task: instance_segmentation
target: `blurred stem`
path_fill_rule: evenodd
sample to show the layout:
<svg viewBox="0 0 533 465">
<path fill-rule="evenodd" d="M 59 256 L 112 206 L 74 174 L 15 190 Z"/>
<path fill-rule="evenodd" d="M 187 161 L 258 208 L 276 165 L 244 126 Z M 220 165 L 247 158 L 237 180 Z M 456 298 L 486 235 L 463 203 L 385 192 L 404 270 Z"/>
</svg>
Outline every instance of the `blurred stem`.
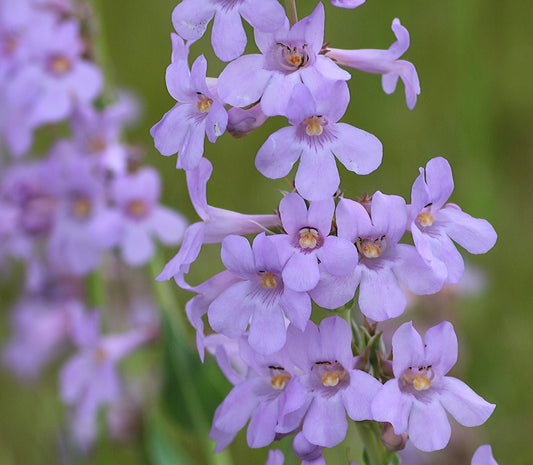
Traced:
<svg viewBox="0 0 533 465">
<path fill-rule="evenodd" d="M 183 312 L 178 303 L 174 293 L 174 283 L 167 281 L 162 282 L 154 282 L 154 289 L 155 295 L 161 309 L 172 328 L 172 334 L 176 337 L 174 342 L 176 343 L 175 358 L 180 372 L 185 373 L 191 372 L 189 355 L 190 347 L 187 343 L 187 327 L 183 316 Z M 213 442 L 208 438 L 209 422 L 202 414 L 201 401 L 193 381 L 189 376 L 181 376 L 180 381 L 184 389 L 188 394 L 185 404 L 190 417 L 194 423 L 192 427 L 200 439 L 204 453 L 207 458 L 207 463 L 213 465 L 234 465 L 229 451 L 225 450 L 215 454 L 213 452 Z M 149 265 L 151 279 L 155 278 L 163 268 L 164 262 L 158 249 Z"/>
<path fill-rule="evenodd" d="M 368 459 L 368 465 L 388 465 L 388 458 L 389 454 L 385 448 L 381 440 L 381 427 L 380 423 L 373 421 L 361 421 L 356 423 L 357 429 L 362 440 Z"/>
<path fill-rule="evenodd" d="M 89 275 L 86 282 L 87 284 L 87 297 L 88 303 L 90 307 L 100 307 L 104 304 L 106 292 L 105 286 L 101 271 L 97 270 Z"/>
<path fill-rule="evenodd" d="M 298 20 L 297 10 L 296 5 L 296 0 L 285 0 L 285 10 L 291 26 L 295 24 Z"/>
</svg>

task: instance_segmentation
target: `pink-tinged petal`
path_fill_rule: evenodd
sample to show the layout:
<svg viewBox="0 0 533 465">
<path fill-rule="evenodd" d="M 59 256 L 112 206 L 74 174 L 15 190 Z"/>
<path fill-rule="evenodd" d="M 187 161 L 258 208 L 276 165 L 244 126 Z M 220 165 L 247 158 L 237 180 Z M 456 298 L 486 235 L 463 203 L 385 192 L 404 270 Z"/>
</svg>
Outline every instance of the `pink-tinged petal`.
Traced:
<svg viewBox="0 0 533 465">
<path fill-rule="evenodd" d="M 389 47 L 389 51 L 394 58 L 398 58 L 404 54 L 408 50 L 410 43 L 410 39 L 408 30 L 403 26 L 401 24 L 399 19 L 395 18 L 392 23 L 391 28 L 395 35 L 398 40 Z"/>
<path fill-rule="evenodd" d="M 475 254 L 485 253 L 493 247 L 498 236 L 490 223 L 484 219 L 474 218 L 457 207 L 452 205 L 448 205 L 439 211 L 439 218 L 446 221 L 444 228 L 449 237 L 463 247 L 469 252 Z"/>
<path fill-rule="evenodd" d="M 246 34 L 244 30 L 239 12 L 237 8 L 218 10 L 215 15 L 211 39 L 213 49 L 217 57 L 223 61 L 230 61 L 242 55 L 246 46 L 247 40 Z"/>
<path fill-rule="evenodd" d="M 256 157 L 255 165 L 259 172 L 270 179 L 277 179 L 287 175 L 290 171 L 293 165 L 299 159 L 302 149 L 296 139 L 295 128 L 293 126 L 282 128 L 269 136 L 269 137 L 259 150 Z"/>
<path fill-rule="evenodd" d="M 358 370 L 350 371 L 350 385 L 342 391 L 343 402 L 349 417 L 353 420 L 358 421 L 374 419 L 371 408 L 372 402 L 376 395 L 382 387 L 381 383 L 372 376 L 365 372 Z"/>
<path fill-rule="evenodd" d="M 264 90 L 261 100 L 261 106 L 264 113 L 269 116 L 281 115 L 285 115 L 293 92 L 296 85 L 300 83 L 299 72 L 292 72 L 294 73 L 285 75 L 280 73 L 273 73 Z"/>
<path fill-rule="evenodd" d="M 408 218 L 405 201 L 402 197 L 394 195 L 386 195 L 378 191 L 372 195 L 371 213 L 372 221 L 377 233 L 386 233 L 387 243 L 393 244 L 398 242 L 405 232 Z"/>
<path fill-rule="evenodd" d="M 252 290 L 249 282 L 243 281 L 233 285 L 220 294 L 210 305 L 208 309 L 208 319 L 211 326 L 214 330 L 232 338 L 240 337 L 246 331 L 250 317 L 256 306 L 254 301 L 247 296 Z"/>
<path fill-rule="evenodd" d="M 258 405 L 258 398 L 255 391 L 261 381 L 257 379 L 250 379 L 234 387 L 217 410 L 212 426 L 225 432 L 235 432 L 243 428 L 251 415 Z"/>
<path fill-rule="evenodd" d="M 410 414 L 408 431 L 409 437 L 415 447 L 423 451 L 429 452 L 442 449 L 448 444 L 451 433 L 451 427 L 444 409 L 437 399 L 429 403 L 423 403 L 415 400 Z"/>
<path fill-rule="evenodd" d="M 96 311 L 86 312 L 81 304 L 74 304 L 68 308 L 69 328 L 70 336 L 75 344 L 79 347 L 83 347 L 85 348 L 95 346 L 100 339 L 100 328 L 101 314 Z"/>
<path fill-rule="evenodd" d="M 268 446 L 274 439 L 276 434 L 275 431 L 275 427 L 277 423 L 278 411 L 278 402 L 276 401 L 260 404 L 252 416 L 246 434 L 248 446 L 252 448 L 258 448 Z"/>
<path fill-rule="evenodd" d="M 150 334 L 147 330 L 139 329 L 133 329 L 126 333 L 120 334 L 109 335 L 102 339 L 100 346 L 111 362 L 115 363 L 120 361 L 144 344 L 149 340 Z"/>
<path fill-rule="evenodd" d="M 117 211 L 113 210 L 104 210 L 97 215 L 92 221 L 89 228 L 95 243 L 102 249 L 109 249 L 117 245 L 120 241 L 122 234 L 122 224 L 123 219 L 121 214 Z"/>
<path fill-rule="evenodd" d="M 397 60 L 392 64 L 393 73 L 382 75 L 382 86 L 385 93 L 390 94 L 395 90 L 397 80 L 399 76 L 404 84 L 406 101 L 407 106 L 411 111 L 415 106 L 417 101 L 417 97 L 421 92 L 419 78 L 415 67 L 411 62 L 404 60 Z"/>
<path fill-rule="evenodd" d="M 363 205 L 350 199 L 340 198 L 336 211 L 336 221 L 338 229 L 338 237 L 345 239 L 353 243 L 359 235 L 362 237 L 372 234 L 372 223 L 368 213 Z"/>
<path fill-rule="evenodd" d="M 330 233 L 332 220 L 335 208 L 335 204 L 333 198 L 328 198 L 323 200 L 311 202 L 308 215 L 308 226 L 311 226 L 317 229 L 324 238 Z"/>
<path fill-rule="evenodd" d="M 419 168 L 420 174 L 415 180 L 412 187 L 411 192 L 411 199 L 410 220 L 411 222 L 415 220 L 417 216 L 422 210 L 427 205 L 432 202 L 431 194 L 427 185 L 425 181 L 424 172 L 424 168 Z"/>
<path fill-rule="evenodd" d="M 291 29 L 291 34 L 297 35 L 300 40 L 303 35 L 305 37 L 305 41 L 316 54 L 318 54 L 322 47 L 324 39 L 324 29 L 325 15 L 323 3 L 318 3 L 318 4 L 312 13 L 295 24 Z"/>
<path fill-rule="evenodd" d="M 150 133 L 153 138 L 155 146 L 162 155 L 169 156 L 178 152 L 181 148 L 185 137 L 189 129 L 189 125 L 185 123 L 189 109 L 187 105 L 176 104 L 172 109 L 168 111 L 158 123 L 151 128 Z"/>
<path fill-rule="evenodd" d="M 208 139 L 211 143 L 215 143 L 218 137 L 222 135 L 225 131 L 227 126 L 228 120 L 228 114 L 223 105 L 216 101 L 211 105 L 211 108 L 206 119 L 206 134 Z"/>
<path fill-rule="evenodd" d="M 385 383 L 376 395 L 371 404 L 371 408 L 374 420 L 382 422 L 388 422 L 392 424 L 396 434 L 401 434 L 407 430 L 409 415 L 413 402 L 413 396 L 402 393 L 399 388 L 397 379 L 391 379 Z"/>
<path fill-rule="evenodd" d="M 398 282 L 396 277 L 390 268 L 383 267 L 383 268 L 372 269 L 365 267 L 362 271 L 362 275 L 359 290 L 359 303 L 362 313 L 368 317 L 376 321 L 383 321 L 398 316 L 404 312 L 407 302 L 407 300 Z"/>
<path fill-rule="evenodd" d="M 471 465 L 498 465 L 493 456 L 491 446 L 489 445 L 481 445 L 475 452 L 472 458 Z"/>
<path fill-rule="evenodd" d="M 365 3 L 365 0 L 331 0 L 331 4 L 334 6 L 343 8 L 347 8 L 352 9 L 357 7 Z"/>
<path fill-rule="evenodd" d="M 331 236 L 326 238 L 323 246 L 317 250 L 317 256 L 327 271 L 331 274 L 337 276 L 345 276 L 353 272 L 358 262 L 358 253 L 353 243 L 344 239 L 335 236 Z"/>
<path fill-rule="evenodd" d="M 67 92 L 57 86 L 53 86 L 52 88 L 47 89 L 39 95 L 34 106 L 32 108 L 28 118 L 30 126 L 36 127 L 43 124 L 54 123 L 59 121 L 64 118 L 70 113 L 72 106 L 72 102 Z"/>
<path fill-rule="evenodd" d="M 83 416 L 97 415 L 98 406 L 115 401 L 121 393 L 121 385 L 119 377 L 114 364 L 109 362 L 103 362 L 96 366 L 91 380 L 87 385 L 85 394 L 78 406 L 77 413 Z"/>
<path fill-rule="evenodd" d="M 307 207 L 303 198 L 296 193 L 289 193 L 280 201 L 279 208 L 280 215 L 284 229 L 289 235 L 297 232 L 303 227 L 308 226 L 307 221 Z"/>
<path fill-rule="evenodd" d="M 162 243 L 166 245 L 170 245 L 177 244 L 182 238 L 187 226 L 187 222 L 184 217 L 183 217 L 171 209 L 164 207 L 156 207 L 152 216 L 152 226 L 157 236 Z"/>
<path fill-rule="evenodd" d="M 153 242 L 151 237 L 147 230 L 141 226 L 135 225 L 129 225 L 125 228 L 121 251 L 123 260 L 129 265 L 134 266 L 139 266 L 147 263 L 151 258 L 155 250 Z"/>
<path fill-rule="evenodd" d="M 187 40 L 196 40 L 203 36 L 208 24 L 215 12 L 215 6 L 208 0 L 184 0 L 174 8 L 172 15 L 172 22 L 175 29 L 181 37 Z"/>
<path fill-rule="evenodd" d="M 317 347 L 316 353 L 321 360 L 336 360 L 349 370 L 353 359 L 351 348 L 352 333 L 350 327 L 346 321 L 337 316 L 328 317 L 321 321 L 320 326 L 320 347 Z M 310 353 L 310 357 L 315 356 Z"/>
<path fill-rule="evenodd" d="M 426 359 L 425 355 L 424 344 L 420 335 L 413 326 L 411 322 L 406 322 L 399 327 L 394 334 L 392 339 L 393 357 L 393 371 L 396 378 L 401 378 L 405 370 L 412 366 L 424 366 Z"/>
<path fill-rule="evenodd" d="M 195 169 L 186 171 L 186 175 L 187 185 L 190 199 L 197 213 L 204 221 L 209 219 L 208 205 L 206 198 L 206 188 L 207 182 L 211 176 L 213 168 L 209 160 L 203 158 Z"/>
<path fill-rule="evenodd" d="M 190 75 L 187 63 L 185 62 L 179 61 L 170 64 L 166 69 L 165 78 L 166 83 L 169 93 L 177 102 L 184 103 L 193 103 L 196 96 L 190 86 Z"/>
<path fill-rule="evenodd" d="M 281 308 L 277 302 L 271 303 L 255 301 L 255 307 L 252 314 L 250 325 L 248 341 L 250 345 L 254 350 L 263 355 L 269 355 L 281 349 L 285 343 L 286 339 L 286 335 L 285 320 Z"/>
<path fill-rule="evenodd" d="M 398 280 L 404 284 L 410 291 L 417 295 L 424 295 L 433 294 L 439 291 L 443 285 L 447 275 L 446 269 L 442 262 L 436 261 L 433 267 L 427 264 L 420 255 L 415 247 L 407 244 L 397 244 L 396 251 L 397 259 L 394 264 L 392 269 Z M 437 266 L 440 262 L 441 266 Z"/>
<path fill-rule="evenodd" d="M 294 87 L 287 105 L 286 115 L 290 123 L 295 126 L 301 123 L 304 119 L 317 114 L 315 100 L 307 87 L 303 84 L 297 83 Z"/>
<path fill-rule="evenodd" d="M 319 55 L 316 57 L 315 68 L 325 79 L 332 81 L 338 81 L 336 80 L 346 81 L 351 78 L 351 74 L 338 66 L 333 60 L 326 56 L 322 55 Z M 306 82 L 305 78 L 309 76 L 306 74 L 303 80 Z M 333 83 L 329 84 L 332 85 Z"/>
<path fill-rule="evenodd" d="M 450 322 L 444 321 L 438 325 L 434 326 L 427 330 L 424 337 L 426 359 L 426 363 L 432 366 L 433 370 L 436 374 L 443 375 L 447 374 L 450 369 L 454 366 L 457 360 L 458 348 L 457 338 L 452 325 Z"/>
<path fill-rule="evenodd" d="M 288 318 L 294 326 L 303 331 L 311 315 L 311 301 L 307 293 L 301 292 L 297 292 L 287 288 L 285 288 L 283 294 L 282 294 L 280 303 Z"/>
<path fill-rule="evenodd" d="M 415 222 L 411 222 L 410 229 L 416 249 L 422 258 L 431 266 L 433 266 L 433 261 L 436 260 L 440 261 L 435 255 L 435 248 L 440 249 L 440 244 L 439 240 L 421 231 L 418 226 Z M 439 266 L 438 264 L 435 266 Z"/>
<path fill-rule="evenodd" d="M 93 375 L 94 362 L 92 356 L 85 354 L 79 354 L 69 359 L 64 365 L 60 372 L 59 377 L 60 391 L 61 399 L 67 404 L 73 404 L 79 401 L 83 394 L 86 386 L 90 381 Z"/>
<path fill-rule="evenodd" d="M 272 73 L 263 69 L 264 61 L 263 55 L 257 54 L 251 54 L 242 56 L 228 64 L 219 77 L 218 82 L 218 92 L 220 97 L 224 102 L 233 106 L 242 107 L 252 104 L 260 99 L 269 80 Z"/>
<path fill-rule="evenodd" d="M 247 239 L 241 236 L 231 235 L 222 240 L 221 259 L 228 270 L 237 275 L 243 278 L 249 278 L 256 275 L 256 266 L 253 252 Z"/>
<path fill-rule="evenodd" d="M 314 114 L 326 115 L 328 120 L 328 124 L 336 123 L 344 114 L 350 101 L 350 94 L 347 82 L 339 80 L 329 84 L 329 95 L 321 95 L 316 104 L 317 106 L 317 113 Z"/>
<path fill-rule="evenodd" d="M 305 417 L 303 427 L 303 434 L 308 441 L 314 444 L 325 447 L 333 447 L 343 441 L 346 435 L 348 423 L 344 406 L 339 395 L 329 398 L 324 398 L 317 394 L 314 398 Z"/>
<path fill-rule="evenodd" d="M 336 139 L 331 146 L 331 149 L 338 159 L 348 170 L 362 175 L 371 173 L 381 164 L 383 152 L 382 143 L 374 135 L 344 123 L 337 123 L 335 126 Z"/>
<path fill-rule="evenodd" d="M 440 402 L 445 409 L 461 424 L 469 427 L 478 426 L 484 423 L 490 417 L 496 406 L 486 401 L 463 382 L 453 377 L 444 377 L 440 382 L 438 388 L 440 396 L 439 397 Z"/>
<path fill-rule="evenodd" d="M 335 309 L 344 305 L 354 297 L 356 289 L 360 281 L 361 277 L 360 269 L 356 268 L 353 273 L 341 277 L 333 275 L 327 272 L 324 266 L 320 265 L 320 278 L 319 282 L 315 288 L 308 292 L 312 299 L 321 307 L 329 309 Z"/>
<path fill-rule="evenodd" d="M 70 84 L 71 82 L 69 92 L 74 95 L 76 100 L 82 103 L 88 103 L 95 99 L 101 91 L 103 86 L 103 80 L 102 73 L 99 67 L 94 64 L 83 60 L 78 61 L 69 78 Z"/>
<path fill-rule="evenodd" d="M 267 461 L 266 461 L 265 465 L 283 465 L 284 461 L 284 456 L 282 452 L 280 450 L 276 449 L 277 450 L 269 450 L 268 455 Z"/>
<path fill-rule="evenodd" d="M 461 254 L 457 249 L 454 243 L 449 238 L 445 237 L 441 239 L 441 246 L 439 258 L 444 264 L 447 270 L 447 276 L 445 284 L 456 284 L 460 282 L 464 274 L 465 266 L 463 258 Z"/>
<path fill-rule="evenodd" d="M 270 227 L 278 227 L 280 223 L 277 215 L 248 215 L 208 206 L 208 210 L 210 219 L 206 224 L 204 241 L 207 243 L 217 243 L 222 241 L 228 234 L 249 234 L 261 232 Z"/>
<path fill-rule="evenodd" d="M 440 209 L 449 198 L 453 191 L 454 187 L 452 172 L 449 162 L 442 157 L 435 157 L 428 162 L 426 166 L 426 180 L 428 188 L 430 192 L 433 204 L 432 207 L 432 211 Z"/>
<path fill-rule="evenodd" d="M 177 168 L 181 168 L 188 170 L 196 168 L 202 158 L 204 151 L 205 127 L 205 119 L 201 123 L 191 125 L 189 130 L 184 140 L 182 148 L 181 148 L 177 162 Z"/>
<path fill-rule="evenodd" d="M 183 280 L 183 275 L 189 271 L 190 264 L 194 262 L 198 256 L 203 242 L 205 223 L 199 222 L 188 227 L 185 232 L 182 244 L 177 254 L 167 263 L 162 271 L 156 278 L 157 281 L 164 281 L 175 277 L 177 284 L 186 288 L 190 287 Z"/>
<path fill-rule="evenodd" d="M 313 201 L 318 200 L 323 200 L 333 195 L 337 190 L 340 183 L 340 179 L 335 160 L 332 153 L 328 150 L 317 152 L 313 150 L 305 150 L 302 154 L 295 180 L 295 184 L 298 191 L 305 199 Z"/>
<path fill-rule="evenodd" d="M 256 270 L 266 270 L 278 275 L 281 274 L 282 265 L 279 259 L 279 255 L 274 242 L 270 240 L 271 238 L 266 236 L 264 232 L 258 235 L 257 235 L 253 242 L 252 247 L 255 258 Z"/>
<path fill-rule="evenodd" d="M 199 55 L 192 64 L 190 76 L 191 89 L 193 93 L 199 92 L 204 95 L 208 95 L 209 93 L 208 87 L 206 82 L 207 66 L 207 61 L 203 55 Z M 197 102 L 191 101 L 192 104 Z"/>
<path fill-rule="evenodd" d="M 283 8 L 277 0 L 264 0 L 260 2 L 252 0 L 246 0 L 240 5 L 239 10 L 242 16 L 256 29 L 267 32 L 273 32 L 282 27 L 285 21 L 285 13 Z"/>
<path fill-rule="evenodd" d="M 175 33 L 171 33 L 172 52 L 171 57 L 171 64 L 180 63 L 185 65 L 184 67 L 187 71 L 186 78 L 186 82 L 190 81 L 189 80 L 188 63 L 187 65 L 189 50 L 189 45 L 185 43 L 183 39 L 179 35 Z"/>
<path fill-rule="evenodd" d="M 284 285 L 297 292 L 304 292 L 312 289 L 317 285 L 319 278 L 319 270 L 316 258 L 313 254 L 295 253 L 292 256 L 284 266 L 282 274 Z"/>
</svg>

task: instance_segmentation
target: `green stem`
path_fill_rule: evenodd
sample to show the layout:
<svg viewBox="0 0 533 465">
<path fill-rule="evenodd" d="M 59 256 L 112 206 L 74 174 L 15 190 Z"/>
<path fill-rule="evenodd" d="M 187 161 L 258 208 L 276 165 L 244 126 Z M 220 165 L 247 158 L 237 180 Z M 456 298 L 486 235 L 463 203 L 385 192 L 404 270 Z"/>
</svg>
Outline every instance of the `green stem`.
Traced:
<svg viewBox="0 0 533 465">
<path fill-rule="evenodd" d="M 388 456 L 389 454 L 385 448 L 381 440 L 381 427 L 380 423 L 373 421 L 362 421 L 360 422 L 356 422 L 357 429 L 365 448 L 368 459 L 368 465 L 388 465 Z"/>
<path fill-rule="evenodd" d="M 295 24 L 298 20 L 297 10 L 296 5 L 296 0 L 285 0 L 285 10 L 291 26 Z"/>
</svg>

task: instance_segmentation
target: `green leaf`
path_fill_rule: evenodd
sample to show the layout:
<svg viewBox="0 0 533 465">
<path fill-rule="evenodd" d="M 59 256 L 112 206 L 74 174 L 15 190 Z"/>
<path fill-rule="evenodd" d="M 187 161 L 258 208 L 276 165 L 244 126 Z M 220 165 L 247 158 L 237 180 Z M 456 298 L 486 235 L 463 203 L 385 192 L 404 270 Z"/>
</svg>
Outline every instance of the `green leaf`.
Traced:
<svg viewBox="0 0 533 465">
<path fill-rule="evenodd" d="M 170 435 L 166 432 L 163 424 L 152 417 L 147 423 L 145 433 L 146 449 L 150 465 L 189 465 L 192 463 L 185 452 L 181 449 L 177 443 L 171 439 Z"/>
</svg>

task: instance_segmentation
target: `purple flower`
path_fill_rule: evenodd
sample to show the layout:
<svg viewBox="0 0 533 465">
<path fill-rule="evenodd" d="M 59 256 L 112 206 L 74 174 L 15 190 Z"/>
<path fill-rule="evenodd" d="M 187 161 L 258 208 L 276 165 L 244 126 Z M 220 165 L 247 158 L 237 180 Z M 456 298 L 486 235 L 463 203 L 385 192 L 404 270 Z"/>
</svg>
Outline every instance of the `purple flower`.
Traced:
<svg viewBox="0 0 533 465">
<path fill-rule="evenodd" d="M 352 9 L 357 7 L 360 6 L 365 3 L 365 0 L 330 0 L 332 5 L 338 7 L 344 8 L 348 8 Z"/>
<path fill-rule="evenodd" d="M 492 450 L 490 445 L 481 445 L 475 452 L 472 458 L 471 465 L 498 465 L 494 458 L 492 454 Z"/>
<path fill-rule="evenodd" d="M 122 227 L 120 245 L 124 261 L 131 266 L 137 266 L 145 264 L 150 260 L 154 252 L 153 235 L 166 245 L 177 244 L 182 237 L 186 227 L 186 221 L 181 215 L 166 207 L 159 205 L 160 189 L 160 180 L 158 172 L 152 168 L 146 167 L 133 174 L 125 175 L 115 179 L 112 186 L 112 193 L 114 201 L 122 214 L 121 223 Z"/>
<path fill-rule="evenodd" d="M 66 404 L 74 407 L 77 420 L 83 424 L 89 424 L 95 420 L 99 407 L 117 400 L 121 392 L 120 380 L 117 371 L 117 364 L 150 338 L 152 334 L 144 328 L 134 329 L 127 333 L 104 336 L 100 336 L 100 316 L 99 312 L 84 313 L 79 309 L 74 309 L 71 313 L 71 335 L 74 342 L 80 349 L 79 353 L 68 360 L 63 367 L 60 373 L 60 382 L 61 398 Z"/>
<path fill-rule="evenodd" d="M 417 97 L 420 93 L 420 86 L 418 76 L 415 67 L 411 62 L 397 59 L 409 48 L 409 34 L 406 28 L 401 25 L 399 19 L 395 18 L 392 23 L 392 29 L 398 40 L 390 46 L 388 50 L 379 50 L 371 49 L 355 50 L 329 49 L 325 55 L 339 64 L 357 69 L 365 72 L 377 74 L 382 74 L 382 82 L 383 90 L 388 94 L 393 93 L 396 87 L 397 81 L 400 76 L 404 84 L 407 105 L 409 109 L 413 109 L 416 104 Z"/>
<path fill-rule="evenodd" d="M 303 330 L 308 322 L 311 311 L 311 302 L 307 293 L 294 291 L 284 284 L 282 277 L 282 266 L 275 245 L 262 233 L 256 237 L 251 248 L 246 238 L 234 235 L 226 237 L 222 243 L 221 257 L 224 264 L 231 273 L 243 280 L 231 286 L 216 298 L 209 307 L 208 312 L 209 323 L 214 330 L 233 338 L 241 336 L 250 324 L 248 340 L 253 349 L 262 354 L 270 354 L 281 349 L 285 343 L 286 337 L 285 314 L 296 327 Z"/>
<path fill-rule="evenodd" d="M 239 347 L 242 360 L 247 364 L 248 368 L 246 375 L 230 392 L 226 398 L 217 409 L 210 437 L 215 440 L 224 439 L 230 435 L 234 436 L 250 419 L 247 431 L 247 441 L 249 446 L 253 448 L 268 446 L 275 438 L 279 418 L 284 415 L 285 408 L 290 405 L 302 406 L 306 400 L 306 392 L 302 385 L 298 383 L 295 376 L 296 371 L 291 359 L 291 353 L 285 348 L 269 355 L 260 355 L 247 343 L 245 339 L 241 339 Z M 299 420 L 292 425 L 293 429 L 298 427 Z M 218 445 L 216 450 L 222 450 Z"/>
<path fill-rule="evenodd" d="M 187 52 L 182 40 L 175 33 L 172 37 L 173 47 L 173 62 L 168 66 L 166 74 L 167 87 L 171 95 L 178 103 L 170 110 L 164 116 L 150 131 L 156 147 L 162 155 L 168 156 L 178 153 L 177 167 L 189 170 L 197 167 L 204 153 L 204 139 L 206 134 L 209 141 L 213 143 L 225 132 L 228 116 L 213 87 L 209 88 L 206 80 L 207 62 L 203 55 L 198 57 L 193 64 L 190 73 L 186 64 L 186 59 L 181 56 Z"/>
<path fill-rule="evenodd" d="M 274 450 L 269 450 L 268 457 L 266 462 L 265 465 L 283 465 L 284 461 L 284 456 L 282 452 L 278 449 Z"/>
<path fill-rule="evenodd" d="M 460 280 L 464 272 L 464 263 L 461 255 L 451 240 L 456 242 L 470 252 L 476 254 L 485 253 L 494 246 L 497 236 L 495 230 L 486 220 L 474 218 L 464 212 L 455 204 L 445 204 L 452 192 L 454 187 L 451 168 L 447 160 L 441 157 L 436 157 L 427 162 L 426 169 L 420 168 L 420 174 L 415 181 L 412 188 L 409 227 L 412 233 L 414 242 L 420 254 L 436 273 L 442 274 L 448 284 L 455 284 Z"/>
<path fill-rule="evenodd" d="M 358 421 L 371 419 L 371 402 L 382 384 L 367 373 L 356 369 L 351 348 L 352 334 L 348 323 L 338 316 L 325 318 L 320 324 L 320 329 L 310 321 L 303 333 L 293 332 L 289 343 L 305 351 L 306 367 L 301 382 L 306 388 L 311 401 L 303 421 L 302 432 L 306 440 L 315 445 L 325 447 L 333 447 L 344 440 L 348 425 L 346 414 L 353 420 Z"/>
<path fill-rule="evenodd" d="M 247 41 L 245 30 L 242 25 L 241 16 L 256 29 L 266 32 L 273 32 L 283 25 L 285 17 L 283 9 L 277 0 L 263 0 L 259 2 L 252 0 L 184 0 L 175 7 L 172 16 L 173 25 L 180 36 L 187 40 L 196 40 L 202 37 L 210 20 L 214 17 L 214 22 L 211 41 L 215 53 L 222 61 L 230 61 L 240 56 L 244 51 Z"/>
<path fill-rule="evenodd" d="M 105 190 L 101 180 L 94 176 L 89 160 L 79 157 L 64 160 L 60 167 L 59 190 L 57 210 L 54 226 L 51 232 L 48 247 L 48 255 L 51 262 L 63 265 L 63 268 L 77 275 L 87 274 L 98 266 L 102 252 L 116 245 L 120 237 L 120 217 L 118 213 L 107 206 Z"/>
<path fill-rule="evenodd" d="M 228 110 L 228 120 L 227 131 L 234 137 L 239 138 L 248 134 L 262 125 L 268 118 L 262 111 L 260 103 L 258 103 L 250 108 L 244 109 L 237 107 L 233 107 Z"/>
<path fill-rule="evenodd" d="M 256 43 L 262 54 L 245 55 L 227 65 L 219 77 L 218 86 L 219 94 L 223 101 L 237 107 L 244 107 L 261 99 L 262 111 L 269 116 L 285 114 L 295 84 L 303 82 L 314 95 L 318 93 L 328 93 L 330 85 L 337 80 L 347 80 L 351 75 L 336 66 L 333 61 L 321 54 L 324 32 L 324 7 L 320 2 L 311 15 L 303 19 L 290 28 L 287 22 L 274 33 L 263 33 L 255 30 Z"/>
<path fill-rule="evenodd" d="M 343 276 L 352 272 L 357 263 L 357 253 L 353 243 L 330 234 L 335 205 L 332 198 L 326 200 L 310 202 L 309 212 L 304 201 L 297 193 L 289 193 L 281 200 L 279 209 L 283 227 L 287 234 L 271 236 L 271 240 L 275 241 L 282 263 L 285 263 L 282 273 L 283 282 L 290 288 L 299 292 L 312 290 L 317 284 L 320 277 L 318 259 L 332 275 Z"/>
<path fill-rule="evenodd" d="M 309 200 L 321 200 L 331 196 L 337 191 L 340 181 L 334 154 L 348 170 L 361 174 L 367 174 L 373 171 L 380 165 L 382 157 L 382 144 L 375 136 L 347 124 L 337 122 L 344 113 L 349 101 L 349 93 L 345 82 L 339 81 L 332 86 L 329 98 L 314 100 L 309 90 L 301 84 L 295 84 L 287 109 L 287 116 L 292 126 L 283 128 L 271 135 L 259 150 L 255 163 L 258 170 L 264 175 L 270 178 L 279 178 L 287 175 L 296 161 L 300 158 L 300 162 L 295 179 L 296 188 L 303 197 Z"/>
<path fill-rule="evenodd" d="M 375 420 L 391 422 L 397 435 L 407 431 L 412 442 L 419 450 L 430 451 L 445 448 L 450 438 L 451 428 L 446 414 L 446 410 L 463 426 L 478 426 L 485 422 L 492 413 L 496 405 L 487 402 L 461 381 L 453 377 L 445 376 L 457 361 L 457 339 L 451 323 L 445 321 L 427 331 L 423 342 L 419 334 L 413 327 L 411 322 L 405 323 L 394 333 L 392 341 L 394 378 L 386 382 L 376 396 L 372 404 L 372 410 Z"/>
<path fill-rule="evenodd" d="M 322 454 L 323 447 L 314 445 L 307 440 L 302 432 L 295 435 L 293 442 L 293 449 L 295 454 L 298 458 L 302 460 L 302 465 L 326 465 L 325 459 Z"/>
<path fill-rule="evenodd" d="M 404 284 L 414 294 L 431 294 L 437 292 L 442 286 L 443 282 L 442 278 L 433 274 L 431 269 L 418 254 L 414 246 L 398 243 L 405 231 L 407 219 L 407 212 L 404 199 L 398 196 L 386 195 L 378 191 L 372 197 L 370 212 L 362 204 L 351 200 L 342 198 L 339 203 L 336 213 L 338 236 L 348 240 L 355 244 L 359 253 L 359 261 L 353 273 L 341 278 L 334 277 L 322 267 L 320 282 L 314 290 L 310 291 L 311 296 L 320 306 L 333 309 L 345 304 L 353 297 L 356 289 L 359 284 L 359 307 L 366 316 L 377 321 L 381 321 L 398 316 L 404 311 L 407 301 L 400 284 Z"/>
<path fill-rule="evenodd" d="M 185 289 L 194 290 L 184 279 L 184 274 L 188 273 L 190 266 L 198 257 L 202 244 L 209 243 L 219 243 L 227 236 L 231 234 L 247 234 L 260 232 L 269 227 L 280 224 L 276 215 L 247 215 L 207 205 L 206 192 L 206 186 L 212 172 L 212 164 L 206 159 L 202 159 L 197 168 L 186 172 L 188 189 L 193 206 L 202 220 L 189 226 L 185 232 L 183 242 L 179 251 L 167 264 L 157 279 L 161 281 L 174 278 L 178 285 Z"/>
</svg>

